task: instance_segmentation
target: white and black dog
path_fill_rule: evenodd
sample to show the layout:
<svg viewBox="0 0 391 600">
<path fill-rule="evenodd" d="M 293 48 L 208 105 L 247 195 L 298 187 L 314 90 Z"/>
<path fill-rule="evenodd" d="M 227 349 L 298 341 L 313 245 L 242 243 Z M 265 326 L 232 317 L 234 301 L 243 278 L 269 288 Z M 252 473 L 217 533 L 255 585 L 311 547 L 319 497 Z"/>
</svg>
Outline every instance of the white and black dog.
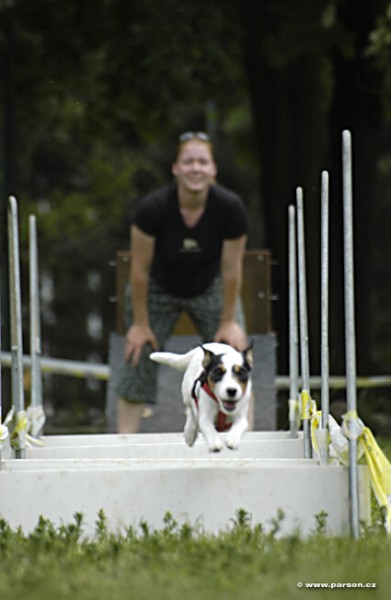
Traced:
<svg viewBox="0 0 391 600">
<path fill-rule="evenodd" d="M 217 452 L 223 448 L 223 443 L 217 431 L 228 431 L 225 442 L 227 447 L 231 449 L 237 449 L 243 434 L 248 428 L 248 413 L 251 394 L 251 379 L 250 375 L 253 361 L 252 345 L 243 352 L 237 351 L 227 344 L 211 342 L 198 347 L 184 354 L 177 354 L 169 352 L 154 352 L 149 356 L 153 361 L 170 366 L 184 373 L 182 384 L 182 396 L 186 411 L 186 421 L 184 431 L 185 441 L 190 446 L 194 445 L 199 429 L 204 437 L 209 451 Z"/>
</svg>

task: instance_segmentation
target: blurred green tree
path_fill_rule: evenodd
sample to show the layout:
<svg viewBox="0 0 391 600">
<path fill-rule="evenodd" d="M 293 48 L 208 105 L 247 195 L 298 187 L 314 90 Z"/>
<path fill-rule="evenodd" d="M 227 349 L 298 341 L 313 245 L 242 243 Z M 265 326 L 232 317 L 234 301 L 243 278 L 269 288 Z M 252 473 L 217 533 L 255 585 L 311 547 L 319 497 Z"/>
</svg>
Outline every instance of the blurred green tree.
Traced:
<svg viewBox="0 0 391 600">
<path fill-rule="evenodd" d="M 375 366 L 386 369 L 382 348 L 390 350 L 381 326 L 389 321 L 387 300 L 378 279 L 385 280 L 390 270 L 374 228 L 388 211 L 383 190 L 388 189 L 390 144 L 384 132 L 389 130 L 390 46 L 390 11 L 387 0 L 328 0 L 295 2 L 291 0 L 200 0 L 196 3 L 178 0 L 132 2 L 128 0 L 90 0 L 63 2 L 56 0 L 1 0 L 0 54 L 5 73 L 0 98 L 3 109 L 2 185 L 4 196 L 13 192 L 20 201 L 22 240 L 26 248 L 27 213 L 37 214 L 42 276 L 44 351 L 52 356 L 105 361 L 108 334 L 114 327 L 114 309 L 107 299 L 114 294 L 114 271 L 108 264 L 118 249 L 127 247 L 131 212 L 141 195 L 168 180 L 177 134 L 186 129 L 207 129 L 214 137 L 221 181 L 241 193 L 246 200 L 252 223 L 251 247 L 269 246 L 278 264 L 274 270 L 274 290 L 279 296 L 273 318 L 279 341 L 279 371 L 287 371 L 287 206 L 294 201 L 295 186 L 304 186 L 307 232 L 312 372 L 319 369 L 319 182 L 321 169 L 330 169 L 332 178 L 333 326 L 333 371 L 343 368 L 342 336 L 340 202 L 340 133 L 346 126 L 353 129 L 357 166 L 357 263 L 359 267 L 357 298 L 359 321 L 366 319 L 359 356 L 361 373 Z M 83 383 L 56 381 L 52 392 L 58 405 L 69 405 L 69 397 L 80 397 L 84 406 L 97 394 Z M 368 325 L 369 301 L 376 309 L 372 326 Z M 378 348 L 372 362 L 370 347 Z M 105 400 L 101 386 L 99 404 Z"/>
</svg>

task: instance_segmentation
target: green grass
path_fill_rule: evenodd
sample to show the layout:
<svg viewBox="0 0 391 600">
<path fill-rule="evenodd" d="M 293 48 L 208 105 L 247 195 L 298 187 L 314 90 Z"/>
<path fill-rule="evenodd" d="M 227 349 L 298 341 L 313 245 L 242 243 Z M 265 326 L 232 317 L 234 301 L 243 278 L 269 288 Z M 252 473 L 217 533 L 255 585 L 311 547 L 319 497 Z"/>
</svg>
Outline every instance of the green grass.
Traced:
<svg viewBox="0 0 391 600">
<path fill-rule="evenodd" d="M 379 510 L 375 508 L 373 526 L 363 529 L 360 539 L 354 540 L 348 537 L 329 537 L 324 534 L 326 517 L 321 513 L 314 518 L 314 532 L 303 540 L 299 533 L 285 537 L 278 535 L 283 515 L 278 514 L 267 531 L 261 525 L 252 523 L 249 515 L 239 509 L 226 531 L 214 536 L 189 525 L 179 525 L 168 513 L 160 530 L 153 530 L 143 521 L 137 529 L 131 528 L 121 535 L 109 533 L 103 512 L 97 516 L 96 531 L 93 540 L 83 537 L 83 516 L 76 515 L 73 523 L 59 527 L 42 518 L 33 533 L 26 535 L 9 527 L 6 522 L 0 520 L 0 597 L 9 600 L 60 600 L 74 598 L 78 600 L 155 600 L 228 600 L 232 599 L 255 600 L 264 599 L 281 600 L 313 597 L 352 598 L 385 600 L 391 593 L 391 541 L 382 528 Z M 376 589 L 335 588 L 317 590 L 297 587 L 298 582 L 307 583 L 354 584 L 376 584 Z M 391 440 L 379 440 L 389 458 L 391 454 Z"/>
<path fill-rule="evenodd" d="M 383 599 L 388 598 L 391 584 L 391 541 L 376 524 L 358 540 L 326 537 L 322 532 L 323 519 L 318 517 L 318 526 L 309 538 L 301 539 L 298 534 L 278 539 L 279 519 L 276 517 L 274 530 L 266 533 L 260 526 L 252 526 L 246 514 L 239 511 L 230 530 L 218 535 L 206 535 L 187 526 L 179 526 L 168 514 L 161 530 L 151 530 L 146 523 L 142 523 L 139 530 L 130 529 L 123 535 L 112 535 L 106 529 L 104 515 L 99 516 L 94 540 L 84 540 L 82 534 L 82 517 L 77 515 L 73 524 L 56 528 L 43 518 L 29 537 L 10 529 L 5 522 L 0 522 L 0 596 L 9 600 L 20 600 L 25 597 L 32 600 L 48 598 L 59 600 L 74 597 L 78 600 L 127 599 L 200 600 L 242 598 L 248 600 L 263 598 L 281 599 L 306 597 L 313 592 L 319 595 L 330 594 L 331 590 L 311 590 L 296 587 L 298 582 L 360 583 L 376 583 L 377 589 L 332 589 L 332 597 L 358 597 Z"/>
</svg>

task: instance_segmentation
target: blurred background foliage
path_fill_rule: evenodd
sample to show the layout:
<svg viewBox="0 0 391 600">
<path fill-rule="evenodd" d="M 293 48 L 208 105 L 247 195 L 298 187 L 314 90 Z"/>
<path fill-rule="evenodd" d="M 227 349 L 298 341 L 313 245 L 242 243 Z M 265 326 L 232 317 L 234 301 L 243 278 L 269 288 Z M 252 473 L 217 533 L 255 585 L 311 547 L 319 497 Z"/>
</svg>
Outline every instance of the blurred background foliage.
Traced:
<svg viewBox="0 0 391 600">
<path fill-rule="evenodd" d="M 68 0 L 0 0 L 1 120 L 0 177 L 2 203 L 1 226 L 2 270 L 6 277 L 6 196 L 12 192 L 19 200 L 24 283 L 26 288 L 27 217 L 31 212 L 37 215 L 41 273 L 43 354 L 59 358 L 106 362 L 109 332 L 115 329 L 115 306 L 109 301 L 116 291 L 112 263 L 117 250 L 128 248 L 131 213 L 142 195 L 168 181 L 178 133 L 191 129 L 205 129 L 214 137 L 220 182 L 242 194 L 251 217 L 250 247 L 269 247 L 274 257 L 273 286 L 276 296 L 273 323 L 278 339 L 278 373 L 287 373 L 287 209 L 297 185 L 305 187 L 312 373 L 319 373 L 319 183 L 321 169 L 331 170 L 331 372 L 344 372 L 340 166 L 340 141 L 342 129 L 351 128 L 354 140 L 358 370 L 360 374 L 389 373 L 391 360 L 389 227 L 391 199 L 391 4 L 386 0 L 301 0 L 199 0 L 193 3 L 186 0 Z M 49 400 L 57 411 L 64 406 L 83 419 L 91 419 L 90 409 L 103 408 L 105 387 L 103 383 L 52 377 L 46 382 Z M 7 344 L 8 321 L 7 298 L 3 297 L 3 347 Z"/>
</svg>

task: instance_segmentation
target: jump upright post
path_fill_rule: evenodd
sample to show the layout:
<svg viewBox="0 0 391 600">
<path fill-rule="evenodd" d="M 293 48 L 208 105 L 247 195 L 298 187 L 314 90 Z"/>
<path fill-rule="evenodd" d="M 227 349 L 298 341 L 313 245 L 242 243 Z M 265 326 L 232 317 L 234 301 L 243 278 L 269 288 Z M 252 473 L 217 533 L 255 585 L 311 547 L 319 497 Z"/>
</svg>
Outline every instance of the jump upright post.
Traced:
<svg viewBox="0 0 391 600">
<path fill-rule="evenodd" d="M 354 287 L 353 233 L 353 211 L 352 207 L 353 201 L 352 168 L 352 143 L 350 131 L 344 130 L 342 134 L 343 192 L 344 257 L 345 339 L 345 353 L 347 390 L 347 413 L 344 420 L 345 430 L 349 443 L 349 475 L 350 513 L 351 532 L 354 538 L 359 538 L 358 476 L 357 455 L 358 438 L 360 433 L 360 428 L 357 413 L 356 382 L 356 355 L 355 332 Z"/>
<path fill-rule="evenodd" d="M 7 432 L 2 426 L 2 368 L 0 363 L 0 470 L 1 468 L 2 452 L 2 448 L 3 442 L 6 436 Z M 2 318 L 1 295 L 1 271 L 0 274 L 0 353 L 2 349 L 2 340 L 1 336 L 2 322 Z"/>
<path fill-rule="evenodd" d="M 40 313 L 39 290 L 38 263 L 38 247 L 37 242 L 36 219 L 35 215 L 29 215 L 29 278 L 30 300 L 30 343 L 31 365 L 31 400 L 32 434 L 35 438 L 42 433 L 42 425 L 40 425 L 44 419 L 42 403 L 42 390 L 41 355 L 42 354 L 41 345 Z"/>
<path fill-rule="evenodd" d="M 289 406 L 289 417 L 290 435 L 293 439 L 297 437 L 298 388 L 298 328 L 297 305 L 297 261 L 296 238 L 296 213 L 295 206 L 291 205 L 288 209 L 289 237 L 289 249 L 288 253 L 289 275 L 289 381 L 290 385 Z"/>
<path fill-rule="evenodd" d="M 15 408 L 15 418 L 17 419 L 20 414 L 24 409 L 23 366 L 22 322 L 21 294 L 20 275 L 19 242 L 18 227 L 18 211 L 16 197 L 10 196 L 8 200 L 8 225 L 9 249 L 10 302 L 11 342 L 12 368 L 11 366 L 12 391 L 12 403 Z M 16 458 L 25 458 L 24 437 L 20 436 L 21 441 L 20 448 L 15 448 L 15 454 Z"/>
<path fill-rule="evenodd" d="M 306 283 L 305 248 L 304 225 L 303 194 L 303 189 L 299 186 L 296 190 L 297 216 L 298 252 L 299 311 L 300 348 L 302 385 L 301 396 L 301 414 L 303 426 L 304 448 L 304 454 L 305 458 L 312 458 L 312 451 L 310 427 L 310 392 L 309 369 L 308 332 L 307 302 Z"/>
<path fill-rule="evenodd" d="M 324 465 L 328 463 L 328 428 L 329 406 L 329 175 L 327 171 L 322 171 L 321 176 L 321 424 L 320 429 L 316 432 L 319 450 L 319 456 L 321 464 Z"/>
</svg>

